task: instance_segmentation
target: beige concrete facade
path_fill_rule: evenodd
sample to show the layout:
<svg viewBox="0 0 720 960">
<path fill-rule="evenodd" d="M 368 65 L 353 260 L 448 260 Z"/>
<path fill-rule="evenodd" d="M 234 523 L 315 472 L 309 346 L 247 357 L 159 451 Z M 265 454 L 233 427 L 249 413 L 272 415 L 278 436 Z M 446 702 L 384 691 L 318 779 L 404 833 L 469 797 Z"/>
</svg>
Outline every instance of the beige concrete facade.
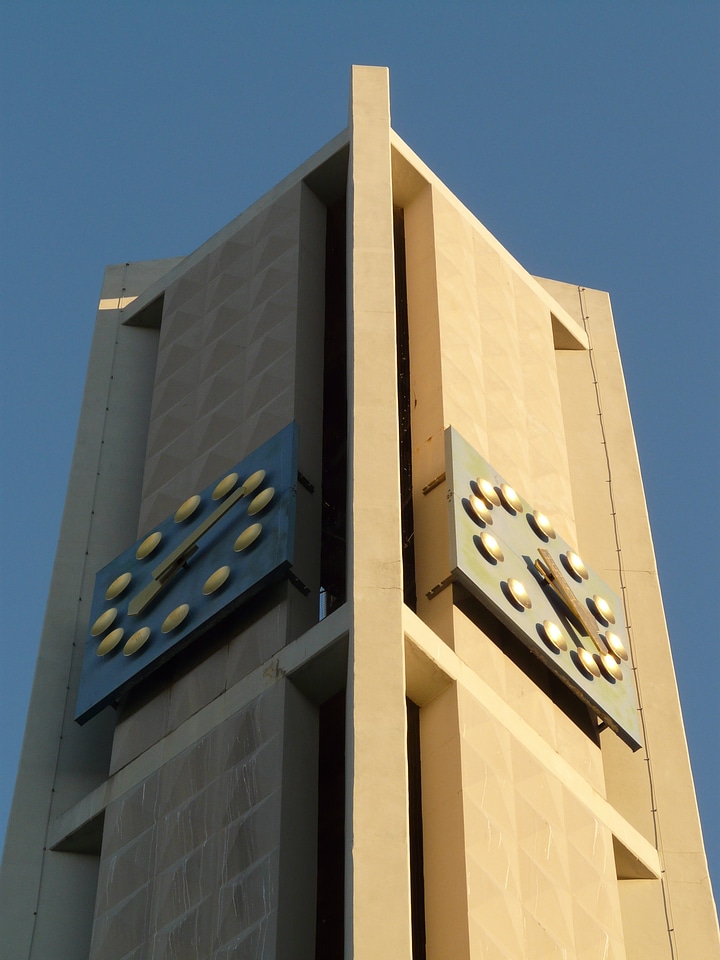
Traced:
<svg viewBox="0 0 720 960">
<path fill-rule="evenodd" d="M 627 399 L 607 293 L 530 276 L 391 129 L 387 70 L 353 67 L 348 129 L 188 258 L 108 269 L 100 301 L 88 382 L 0 882 L 0 941 L 17 960 L 236 958 L 466 960 L 636 960 L 720 958 L 717 915 L 710 886 Z M 72 719 L 95 571 L 291 420 L 299 427 L 295 580 L 269 586 L 129 694 L 80 728 Z M 644 747 L 634 753 L 451 576 L 444 433 L 451 425 L 552 522 L 622 599 L 628 624 Z"/>
</svg>

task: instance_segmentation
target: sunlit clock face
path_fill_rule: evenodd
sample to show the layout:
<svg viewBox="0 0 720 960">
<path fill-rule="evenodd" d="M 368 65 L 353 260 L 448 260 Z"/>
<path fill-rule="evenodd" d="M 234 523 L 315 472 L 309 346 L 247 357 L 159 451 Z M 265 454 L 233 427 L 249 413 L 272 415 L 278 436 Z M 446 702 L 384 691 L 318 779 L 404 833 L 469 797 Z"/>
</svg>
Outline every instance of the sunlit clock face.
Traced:
<svg viewBox="0 0 720 960">
<path fill-rule="evenodd" d="M 454 576 L 611 727 L 634 750 L 642 745 L 623 604 L 612 590 L 557 533 L 550 518 L 532 506 L 451 427 L 446 432 L 446 455 L 449 496 L 451 568 Z"/>
<path fill-rule="evenodd" d="M 191 491 L 170 516 L 97 573 L 76 710 L 76 721 L 83 723 L 201 635 L 267 583 L 284 575 L 292 565 L 297 467 L 296 425 L 291 424 L 201 491 Z"/>
</svg>

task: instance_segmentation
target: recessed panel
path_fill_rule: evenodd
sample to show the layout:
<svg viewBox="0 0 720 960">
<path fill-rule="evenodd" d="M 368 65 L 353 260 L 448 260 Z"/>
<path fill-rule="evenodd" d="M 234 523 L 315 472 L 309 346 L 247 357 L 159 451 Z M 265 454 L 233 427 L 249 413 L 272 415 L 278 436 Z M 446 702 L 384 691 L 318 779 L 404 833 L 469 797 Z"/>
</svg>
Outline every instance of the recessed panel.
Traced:
<svg viewBox="0 0 720 960">
<path fill-rule="evenodd" d="M 504 478 L 451 427 L 446 432 L 446 468 L 449 490 L 451 568 L 454 576 L 616 732 L 634 751 L 642 744 L 623 605 L 619 597 L 570 545 L 557 534 L 551 517 L 524 499 L 511 478 Z M 478 531 L 476 500 L 480 492 L 488 506 L 493 502 L 493 492 L 505 509 L 492 508 L 492 541 Z"/>
<path fill-rule="evenodd" d="M 188 491 L 188 497 L 169 517 L 97 573 L 75 717 L 82 724 L 109 703 L 115 702 L 127 691 L 208 630 L 266 584 L 283 576 L 292 564 L 293 554 L 297 465 L 296 425 L 291 424 L 199 493 Z M 250 519 L 260 512 L 262 524 Z"/>
</svg>

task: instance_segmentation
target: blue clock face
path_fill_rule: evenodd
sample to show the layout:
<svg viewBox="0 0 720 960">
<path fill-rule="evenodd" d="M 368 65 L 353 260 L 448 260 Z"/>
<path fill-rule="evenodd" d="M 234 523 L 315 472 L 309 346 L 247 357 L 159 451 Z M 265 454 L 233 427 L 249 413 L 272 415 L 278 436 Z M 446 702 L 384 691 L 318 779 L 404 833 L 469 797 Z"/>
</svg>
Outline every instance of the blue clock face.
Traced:
<svg viewBox="0 0 720 960">
<path fill-rule="evenodd" d="M 450 427 L 446 432 L 446 455 L 449 496 L 451 568 L 453 575 L 625 741 L 634 751 L 642 745 L 623 604 L 611 589 L 555 531 L 551 519 L 532 507 L 496 470 Z"/>
<path fill-rule="evenodd" d="M 189 496 L 172 515 L 103 568 L 96 577 L 75 718 L 81 724 L 133 687 L 273 579 L 279 579 L 289 570 L 293 559 L 297 457 L 297 430 L 292 423 L 203 490 Z"/>
</svg>

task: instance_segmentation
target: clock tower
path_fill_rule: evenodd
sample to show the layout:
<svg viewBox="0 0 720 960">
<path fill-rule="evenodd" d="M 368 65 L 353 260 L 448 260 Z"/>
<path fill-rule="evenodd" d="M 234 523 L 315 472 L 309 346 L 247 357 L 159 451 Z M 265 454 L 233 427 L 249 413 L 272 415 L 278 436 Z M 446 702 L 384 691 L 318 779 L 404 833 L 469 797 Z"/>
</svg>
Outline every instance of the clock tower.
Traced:
<svg viewBox="0 0 720 960">
<path fill-rule="evenodd" d="M 78 436 L 0 879 L 0 944 L 16 960 L 130 960 L 250 958 L 308 960 L 500 960 L 672 960 L 720 957 L 720 943 L 641 481 L 608 294 L 530 275 L 391 129 L 387 70 L 353 67 L 348 127 L 215 236 L 184 258 L 108 267 L 103 281 Z"/>
</svg>

